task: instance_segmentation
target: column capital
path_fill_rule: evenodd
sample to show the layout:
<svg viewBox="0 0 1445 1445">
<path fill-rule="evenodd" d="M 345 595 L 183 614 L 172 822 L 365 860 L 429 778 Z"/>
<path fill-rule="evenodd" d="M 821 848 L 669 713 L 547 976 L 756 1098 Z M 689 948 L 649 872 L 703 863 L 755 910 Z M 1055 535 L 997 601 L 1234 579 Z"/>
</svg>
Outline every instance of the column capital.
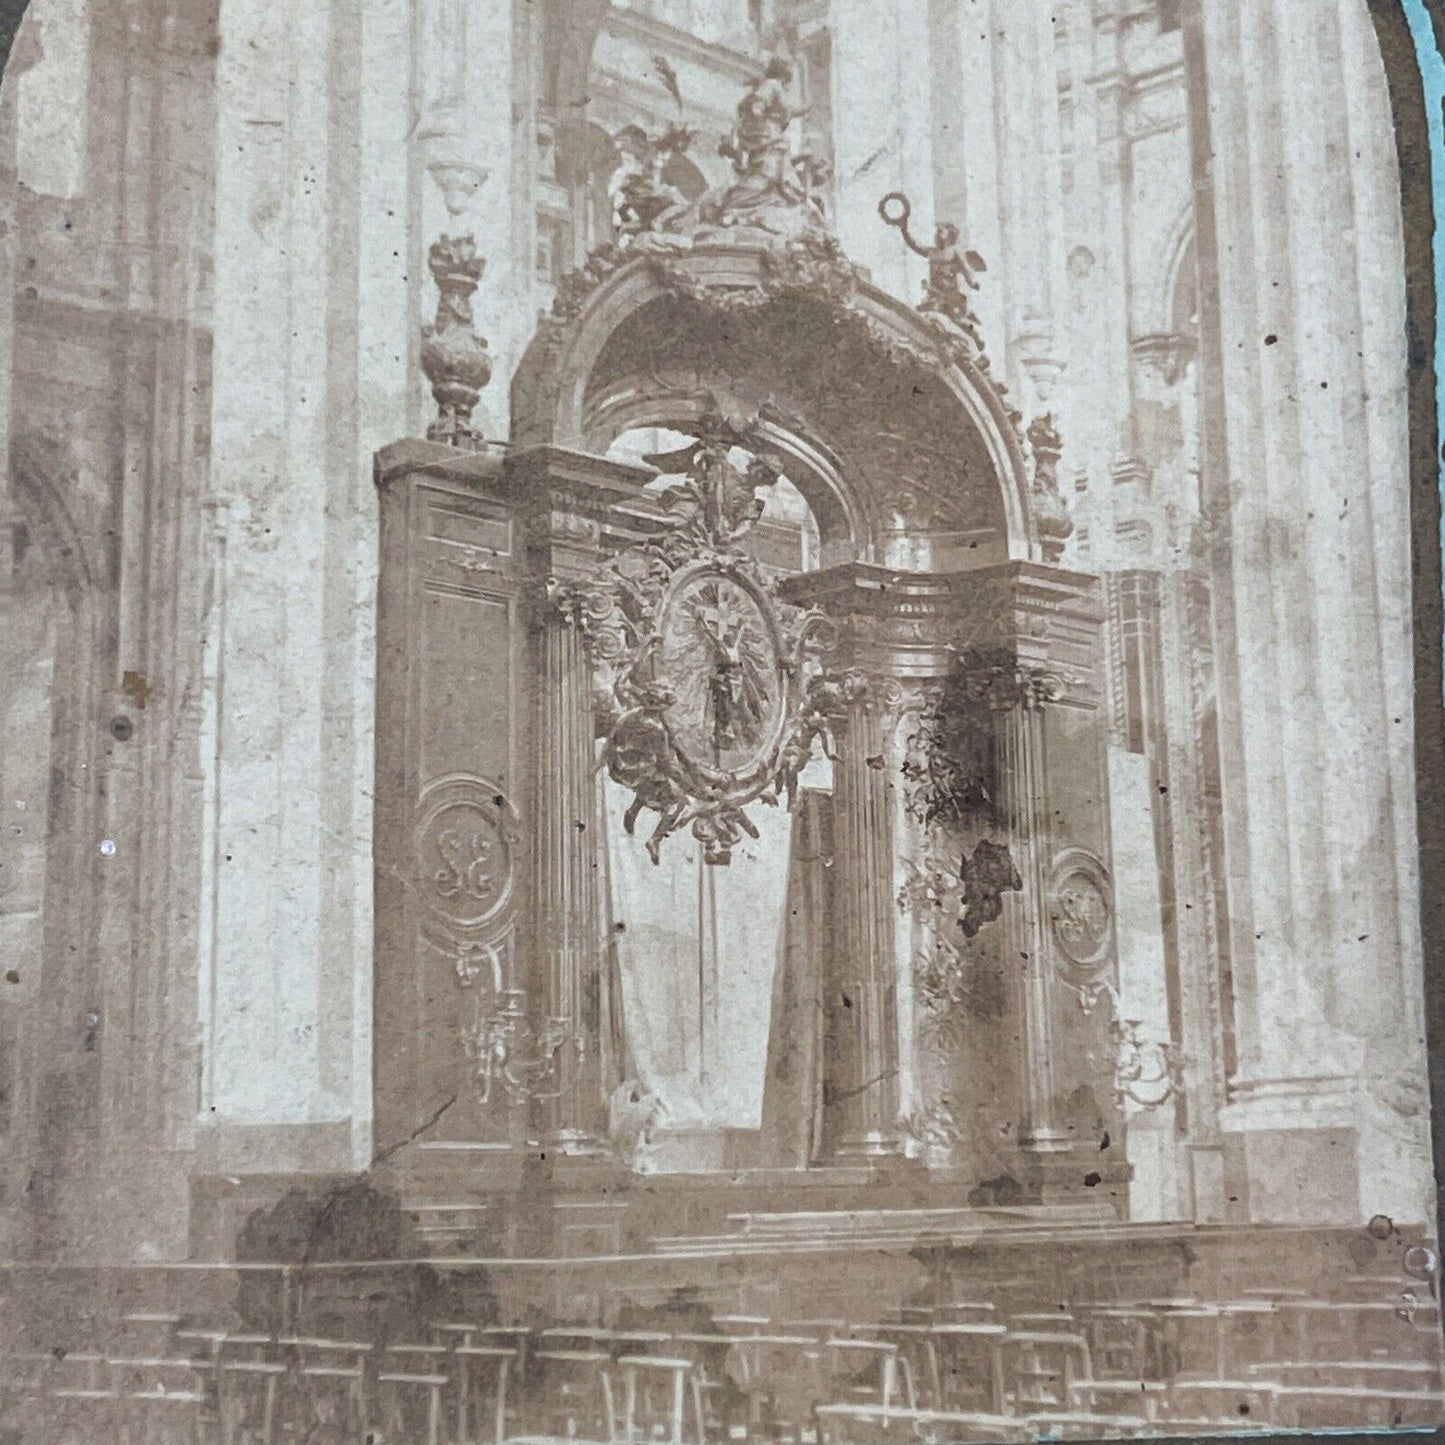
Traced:
<svg viewBox="0 0 1445 1445">
<path fill-rule="evenodd" d="M 1016 561 L 949 577 L 954 609 L 953 647 L 964 669 L 979 677 L 988 695 L 995 695 L 1011 673 L 1009 686 L 1026 694 L 1018 699 L 1035 706 L 1048 701 L 1092 710 L 1101 700 L 1103 601 L 1098 577 L 1049 564 Z"/>
<path fill-rule="evenodd" d="M 1016 708 L 1035 710 L 1063 698 L 1065 683 L 1058 673 L 1021 660 L 1016 650 L 1006 645 L 990 649 L 968 648 L 959 655 L 959 673 L 964 699 L 987 712 L 1005 712 Z"/>
<path fill-rule="evenodd" d="M 1102 605 L 1099 581 L 1093 575 L 1043 563 L 1013 561 L 989 567 L 951 573 L 920 573 L 855 562 L 789 578 L 780 589 L 789 602 L 819 607 L 838 622 L 840 666 L 857 667 L 899 678 L 940 678 L 953 671 L 954 661 L 972 654 L 1009 654 L 1018 671 L 1055 678 L 1043 699 L 1092 709 L 1100 699 Z"/>
</svg>

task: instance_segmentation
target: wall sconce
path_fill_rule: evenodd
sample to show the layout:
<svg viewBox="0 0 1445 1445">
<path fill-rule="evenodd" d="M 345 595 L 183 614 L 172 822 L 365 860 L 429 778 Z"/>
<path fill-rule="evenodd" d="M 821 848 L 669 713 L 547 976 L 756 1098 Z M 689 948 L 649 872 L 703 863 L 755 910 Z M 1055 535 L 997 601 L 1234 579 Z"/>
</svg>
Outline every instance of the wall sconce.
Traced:
<svg viewBox="0 0 1445 1445">
<path fill-rule="evenodd" d="M 1121 1018 L 1122 1008 L 1117 990 L 1106 980 L 1098 980 L 1079 988 L 1080 1009 L 1087 1014 L 1092 1013 L 1101 998 L 1108 998 L 1110 1006 L 1110 1028 L 1116 1050 L 1113 1086 L 1117 1100 L 1121 1105 L 1127 1100 L 1146 1108 L 1155 1108 L 1184 1093 L 1182 1067 L 1174 1042 L 1150 1040 L 1144 1036 L 1142 1020 Z"/>
</svg>

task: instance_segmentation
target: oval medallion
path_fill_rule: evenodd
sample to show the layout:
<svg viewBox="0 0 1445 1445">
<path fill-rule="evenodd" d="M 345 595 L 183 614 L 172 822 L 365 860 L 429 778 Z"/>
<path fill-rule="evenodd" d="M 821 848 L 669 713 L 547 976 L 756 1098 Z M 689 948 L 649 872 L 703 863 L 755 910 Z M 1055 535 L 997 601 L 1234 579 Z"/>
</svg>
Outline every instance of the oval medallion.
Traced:
<svg viewBox="0 0 1445 1445">
<path fill-rule="evenodd" d="M 458 934 L 472 933 L 497 920 L 510 899 L 513 883 L 513 848 L 519 835 L 515 811 L 495 784 L 473 776 L 455 775 L 435 780 L 425 788 L 419 803 L 415 840 L 418 892 L 428 913 Z"/>
<path fill-rule="evenodd" d="M 1056 861 L 1049 896 L 1050 919 L 1055 939 L 1064 958 L 1079 968 L 1094 969 L 1108 960 L 1111 946 L 1112 914 L 1108 876 L 1101 862 L 1091 854 L 1079 849 L 1064 852 Z"/>
<path fill-rule="evenodd" d="M 658 646 L 654 656 L 655 678 L 667 684 L 673 697 L 663 714 L 677 752 L 701 776 L 723 788 L 744 784 L 770 763 L 786 719 L 786 681 L 781 667 L 776 633 L 768 608 L 750 581 L 712 566 L 680 571 L 662 604 L 657 623 Z"/>
</svg>

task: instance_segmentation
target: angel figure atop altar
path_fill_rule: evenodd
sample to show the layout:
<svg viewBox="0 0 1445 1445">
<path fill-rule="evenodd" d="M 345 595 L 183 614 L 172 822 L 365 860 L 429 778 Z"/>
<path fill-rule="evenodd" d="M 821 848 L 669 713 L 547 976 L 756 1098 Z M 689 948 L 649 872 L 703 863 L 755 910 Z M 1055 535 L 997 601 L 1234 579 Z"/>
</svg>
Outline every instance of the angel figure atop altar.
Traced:
<svg viewBox="0 0 1445 1445">
<path fill-rule="evenodd" d="M 670 125 L 659 137 L 650 136 L 642 126 L 634 123 L 624 126 L 614 138 L 619 154 L 619 161 L 609 181 L 608 190 L 613 209 L 614 226 L 622 239 L 659 227 L 667 216 L 686 208 L 687 202 L 682 192 L 664 177 L 665 168 L 674 158 L 685 153 L 694 139 L 692 129 L 681 125 Z"/>
<path fill-rule="evenodd" d="M 889 192 L 879 203 L 879 214 L 887 224 L 898 229 L 906 246 L 928 262 L 929 272 L 919 310 L 943 317 L 968 336 L 982 350 L 981 331 L 968 294 L 980 290 L 978 276 L 988 268 L 979 252 L 960 245 L 959 228 L 950 221 L 936 224 L 933 244 L 925 245 L 914 236 L 909 227 L 911 204 L 902 192 Z"/>
</svg>

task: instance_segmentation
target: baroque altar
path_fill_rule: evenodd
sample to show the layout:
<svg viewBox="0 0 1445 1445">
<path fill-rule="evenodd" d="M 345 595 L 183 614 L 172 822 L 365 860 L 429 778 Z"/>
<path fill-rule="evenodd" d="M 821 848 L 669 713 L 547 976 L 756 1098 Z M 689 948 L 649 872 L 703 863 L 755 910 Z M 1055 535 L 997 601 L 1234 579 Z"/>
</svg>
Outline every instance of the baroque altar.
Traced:
<svg viewBox="0 0 1445 1445">
<path fill-rule="evenodd" d="M 760 1013 L 768 1073 L 759 1127 L 731 1128 L 688 1165 L 697 1185 L 770 1175 L 903 1180 L 982 1204 L 1076 1201 L 1124 1209 L 1122 1022 L 1112 1016 L 1115 971 L 1096 580 L 1057 563 L 1069 524 L 1054 479 L 1060 444 L 1048 416 L 1025 422 L 992 374 L 965 296 L 984 266 L 947 225 L 921 248 L 896 203 L 882 215 L 932 261 L 920 309 L 880 292 L 843 254 L 825 219 L 825 169 L 788 148 L 787 66 L 777 63 L 747 91 L 724 149 L 735 178 L 690 204 L 662 188 L 656 150 L 690 137 L 639 138 L 613 188 L 618 237 L 561 284 L 512 380 L 510 445 L 489 445 L 470 430 L 470 409 L 491 370 L 457 287 L 479 270 L 464 239 L 442 238 L 432 256 L 443 300 L 428 366 L 442 416 L 428 439 L 394 443 L 376 458 L 382 509 L 376 808 L 375 1120 L 377 1146 L 415 1201 L 514 1194 L 545 1237 L 537 1198 L 620 1196 L 640 1169 L 673 1167 L 647 1145 L 669 1129 L 641 1044 L 629 922 L 617 906 L 618 848 L 645 849 L 639 888 L 680 849 L 698 849 L 702 895 L 769 829 L 786 837 L 788 930 Z M 814 566 L 760 566 L 754 529 L 783 483 L 801 496 L 818 534 Z M 639 431 L 679 439 L 667 449 L 624 457 L 613 444 Z M 716 948 L 719 970 L 743 965 Z"/>
</svg>

